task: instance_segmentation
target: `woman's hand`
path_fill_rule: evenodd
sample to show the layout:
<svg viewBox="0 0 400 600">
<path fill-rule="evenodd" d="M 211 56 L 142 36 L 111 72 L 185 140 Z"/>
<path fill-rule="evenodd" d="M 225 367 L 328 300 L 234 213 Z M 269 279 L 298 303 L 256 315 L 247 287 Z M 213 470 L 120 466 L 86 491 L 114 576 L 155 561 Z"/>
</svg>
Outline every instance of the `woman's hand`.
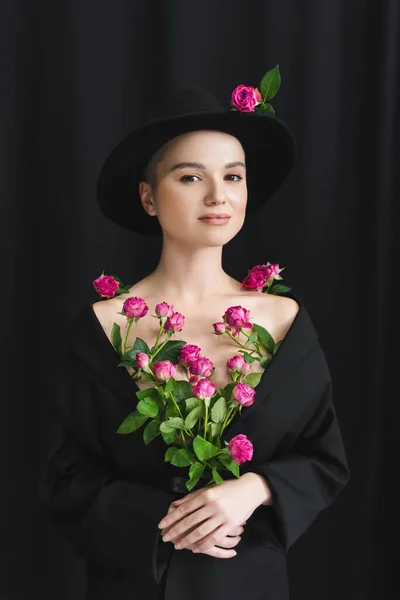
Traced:
<svg viewBox="0 0 400 600">
<path fill-rule="evenodd" d="M 183 498 L 172 503 L 166 516 L 160 521 L 159 528 L 163 522 L 162 531 L 164 541 L 170 541 L 175 544 L 180 543 L 181 547 L 201 552 L 226 543 L 228 535 L 232 535 L 247 519 L 254 511 L 256 507 L 252 493 L 247 481 L 239 479 L 230 480 L 200 489 L 188 494 Z M 231 550 L 228 557 L 234 556 L 235 552 Z"/>
<path fill-rule="evenodd" d="M 206 550 L 197 552 L 220 558 L 231 558 L 237 554 L 235 550 L 229 550 L 236 546 L 241 540 L 241 534 L 244 530 L 245 521 L 242 525 L 235 527 L 220 541 L 218 546 L 214 545 Z M 162 536 L 166 535 L 171 530 L 174 525 L 174 523 L 168 527 L 165 527 L 161 532 Z M 173 502 L 170 506 L 167 514 L 170 514 L 176 507 Z M 187 533 L 195 530 L 197 526 L 194 526 L 187 531 Z M 183 538 L 185 533 L 177 538 L 178 543 Z"/>
</svg>

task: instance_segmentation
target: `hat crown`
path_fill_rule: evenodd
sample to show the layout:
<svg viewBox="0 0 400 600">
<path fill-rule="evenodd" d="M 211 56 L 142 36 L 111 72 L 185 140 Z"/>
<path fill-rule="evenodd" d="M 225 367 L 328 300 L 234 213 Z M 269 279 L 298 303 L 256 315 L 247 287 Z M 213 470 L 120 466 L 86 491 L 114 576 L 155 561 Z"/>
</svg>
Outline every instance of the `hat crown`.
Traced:
<svg viewBox="0 0 400 600">
<path fill-rule="evenodd" d="M 155 104 L 147 114 L 147 122 L 157 121 L 161 119 L 172 118 L 187 115 L 201 113 L 215 113 L 224 112 L 224 108 L 212 93 L 208 90 L 200 86 L 192 86 L 181 88 L 165 97 L 162 101 L 158 100 L 157 104 Z"/>
</svg>

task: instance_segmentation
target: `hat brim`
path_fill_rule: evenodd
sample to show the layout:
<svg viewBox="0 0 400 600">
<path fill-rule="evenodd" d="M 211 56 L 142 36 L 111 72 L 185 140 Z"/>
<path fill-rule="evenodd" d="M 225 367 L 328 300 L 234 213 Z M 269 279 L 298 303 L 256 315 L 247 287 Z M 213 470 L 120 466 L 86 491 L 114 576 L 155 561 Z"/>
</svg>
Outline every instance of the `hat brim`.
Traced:
<svg viewBox="0 0 400 600">
<path fill-rule="evenodd" d="M 269 199 L 280 187 L 289 174 L 294 164 L 296 151 L 294 138 L 288 126 L 277 117 L 258 112 L 228 111 L 224 112 L 187 115 L 171 118 L 161 119 L 136 129 L 125 137 L 110 153 L 100 172 L 97 185 L 97 198 L 103 214 L 112 221 L 125 228 L 146 235 L 161 235 L 162 231 L 157 217 L 148 215 L 140 202 L 139 189 L 139 182 L 143 180 L 144 169 L 154 152 L 174 137 L 196 130 L 213 130 L 222 131 L 237 137 L 243 146 L 246 159 L 246 179 L 248 192 L 247 213 L 252 213 Z"/>
</svg>

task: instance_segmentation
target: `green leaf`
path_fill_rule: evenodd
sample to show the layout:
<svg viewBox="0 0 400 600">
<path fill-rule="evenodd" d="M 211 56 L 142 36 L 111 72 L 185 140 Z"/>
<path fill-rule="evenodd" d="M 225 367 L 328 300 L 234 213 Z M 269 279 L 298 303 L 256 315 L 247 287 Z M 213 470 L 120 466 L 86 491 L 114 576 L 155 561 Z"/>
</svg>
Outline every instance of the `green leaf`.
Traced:
<svg viewBox="0 0 400 600">
<path fill-rule="evenodd" d="M 189 411 L 198 406 L 200 406 L 201 401 L 198 398 L 194 397 L 190 397 L 185 399 L 187 410 Z"/>
<path fill-rule="evenodd" d="M 168 403 L 166 410 L 166 416 L 167 418 L 171 418 L 180 417 L 180 413 L 178 408 L 173 404 L 171 403 L 172 402 Z"/>
<path fill-rule="evenodd" d="M 276 343 L 273 351 L 273 355 L 275 355 L 279 348 L 283 340 L 281 340 Z"/>
<path fill-rule="evenodd" d="M 262 107 L 262 112 L 264 112 L 271 115 L 271 116 L 275 116 L 275 111 L 271 104 L 267 103 L 263 104 L 265 105 L 261 105 Z"/>
<path fill-rule="evenodd" d="M 195 458 L 193 454 L 189 452 L 186 448 L 181 448 L 176 452 L 172 458 L 171 462 L 174 466 L 183 467 L 191 465 L 194 462 Z"/>
<path fill-rule="evenodd" d="M 274 284 L 270 289 L 269 294 L 276 295 L 283 294 L 291 290 L 292 288 L 285 286 L 281 284 Z"/>
<path fill-rule="evenodd" d="M 197 457 L 201 460 L 207 460 L 213 456 L 219 451 L 218 447 L 201 437 L 201 436 L 197 435 L 193 441 L 193 447 Z"/>
<path fill-rule="evenodd" d="M 175 429 L 180 429 L 184 428 L 184 422 L 182 418 L 180 417 L 173 417 L 163 422 L 160 426 L 160 431 L 167 433 Z"/>
<path fill-rule="evenodd" d="M 124 434 L 128 434 L 140 428 L 147 420 L 148 416 L 141 414 L 136 410 L 132 411 L 120 425 L 115 433 Z"/>
<path fill-rule="evenodd" d="M 159 428 L 161 421 L 158 419 L 154 419 L 149 422 L 144 429 L 143 434 L 143 439 L 145 444 L 148 445 L 149 442 L 160 434 Z"/>
<path fill-rule="evenodd" d="M 156 355 L 151 363 L 151 366 L 157 362 L 166 360 L 170 360 L 173 364 L 177 364 L 180 351 L 181 347 L 186 344 L 186 341 L 180 340 L 169 340 L 165 345 Z"/>
<path fill-rule="evenodd" d="M 265 369 L 268 365 L 272 357 L 264 356 L 260 359 L 260 364 L 263 369 Z M 274 354 L 275 352 L 276 344 L 273 352 Z M 279 347 L 280 342 L 278 342 L 277 344 Z"/>
<path fill-rule="evenodd" d="M 184 400 L 193 397 L 193 391 L 192 386 L 189 381 L 183 380 L 175 380 L 176 384 L 174 391 L 174 397 L 178 405 Z"/>
<path fill-rule="evenodd" d="M 177 436 L 177 430 L 175 429 L 170 430 L 172 431 L 165 432 L 161 431 L 161 425 L 160 428 L 161 434 L 163 439 L 166 444 L 170 444 L 174 442 Z"/>
<path fill-rule="evenodd" d="M 225 452 L 217 457 L 220 462 L 221 463 L 230 471 L 237 477 L 239 477 L 240 476 L 239 465 L 234 461 L 230 455 L 228 449 L 225 455 Z"/>
<path fill-rule="evenodd" d="M 136 408 L 141 414 L 146 415 L 153 418 L 157 416 L 159 412 L 159 408 L 156 400 L 149 396 L 147 396 L 140 400 L 136 407 Z"/>
<path fill-rule="evenodd" d="M 135 341 L 133 347 L 127 352 L 123 355 L 123 359 L 128 358 L 126 359 L 136 360 L 136 354 L 139 352 L 144 353 L 148 355 L 150 355 L 150 349 L 146 342 L 142 339 L 136 336 Z"/>
<path fill-rule="evenodd" d="M 214 480 L 218 485 L 218 483 L 222 483 L 223 481 L 222 477 L 220 476 L 216 467 L 215 466 L 212 470 L 212 475 Z"/>
<path fill-rule="evenodd" d="M 228 384 L 223 388 L 220 391 L 221 396 L 223 396 L 228 402 L 231 397 L 232 391 L 234 387 L 236 384 L 236 382 L 231 382 Z"/>
<path fill-rule="evenodd" d="M 120 357 L 122 354 L 122 339 L 121 335 L 120 326 L 116 323 L 114 321 L 111 333 L 111 339 L 112 345 L 117 353 L 118 353 Z"/>
<path fill-rule="evenodd" d="M 252 363 L 258 359 L 254 356 L 250 355 L 250 354 L 245 352 L 241 350 L 239 350 L 239 352 L 243 352 L 243 356 L 245 360 L 246 363 Z"/>
<path fill-rule="evenodd" d="M 191 429 L 195 425 L 202 413 L 202 408 L 201 406 L 197 406 L 186 416 L 185 420 L 184 425 L 186 429 Z"/>
<path fill-rule="evenodd" d="M 146 398 L 150 398 L 154 400 L 155 402 L 158 398 L 158 393 L 156 388 L 152 388 L 150 387 L 137 391 L 136 394 L 139 400 L 142 400 Z"/>
<path fill-rule="evenodd" d="M 255 332 L 253 332 L 248 338 L 246 341 L 245 346 L 248 347 L 252 344 L 257 341 L 257 333 Z"/>
<path fill-rule="evenodd" d="M 253 326 L 258 335 L 259 338 L 264 346 L 267 348 L 268 352 L 272 353 L 275 343 L 271 335 L 265 328 L 260 325 L 256 324 L 253 324 Z"/>
<path fill-rule="evenodd" d="M 214 423 L 220 423 L 225 419 L 227 412 L 227 410 L 226 401 L 224 397 L 220 397 L 215 403 L 213 406 L 211 410 L 211 417 Z"/>
<path fill-rule="evenodd" d="M 253 388 L 257 387 L 260 381 L 263 374 L 263 372 L 257 372 L 253 373 L 250 373 L 243 378 L 242 381 L 247 384 Z"/>
<path fill-rule="evenodd" d="M 279 90 L 281 82 L 281 78 L 279 69 L 279 65 L 275 65 L 277 66 L 270 70 L 262 77 L 260 85 L 260 91 L 264 102 L 273 98 Z"/>
<path fill-rule="evenodd" d="M 130 367 L 136 369 L 136 364 L 134 361 L 130 360 L 121 360 L 118 365 L 118 367 Z"/>
<path fill-rule="evenodd" d="M 186 487 L 190 490 L 197 484 L 203 474 L 205 469 L 205 465 L 196 461 L 194 462 L 193 462 L 189 469 L 189 478 L 190 476 L 189 482 L 186 483 Z"/>
<path fill-rule="evenodd" d="M 216 438 L 219 434 L 221 430 L 222 424 L 220 423 L 209 423 L 210 427 L 211 434 L 212 438 Z"/>
<path fill-rule="evenodd" d="M 175 446 L 174 446 L 167 449 L 165 455 L 165 462 L 170 462 L 172 459 L 174 455 L 179 449 Z"/>
</svg>

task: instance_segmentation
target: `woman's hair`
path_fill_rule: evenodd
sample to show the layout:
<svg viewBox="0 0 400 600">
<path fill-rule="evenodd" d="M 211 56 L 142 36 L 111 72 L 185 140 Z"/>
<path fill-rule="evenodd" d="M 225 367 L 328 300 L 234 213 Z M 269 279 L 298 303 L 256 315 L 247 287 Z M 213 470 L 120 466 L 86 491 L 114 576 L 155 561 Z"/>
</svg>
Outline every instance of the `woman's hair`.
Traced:
<svg viewBox="0 0 400 600">
<path fill-rule="evenodd" d="M 152 155 L 145 168 L 143 174 L 143 180 L 150 184 L 154 192 L 156 191 L 157 187 L 157 174 L 156 170 L 158 163 L 163 160 L 168 151 L 169 145 L 169 141 L 162 146 Z"/>
</svg>

